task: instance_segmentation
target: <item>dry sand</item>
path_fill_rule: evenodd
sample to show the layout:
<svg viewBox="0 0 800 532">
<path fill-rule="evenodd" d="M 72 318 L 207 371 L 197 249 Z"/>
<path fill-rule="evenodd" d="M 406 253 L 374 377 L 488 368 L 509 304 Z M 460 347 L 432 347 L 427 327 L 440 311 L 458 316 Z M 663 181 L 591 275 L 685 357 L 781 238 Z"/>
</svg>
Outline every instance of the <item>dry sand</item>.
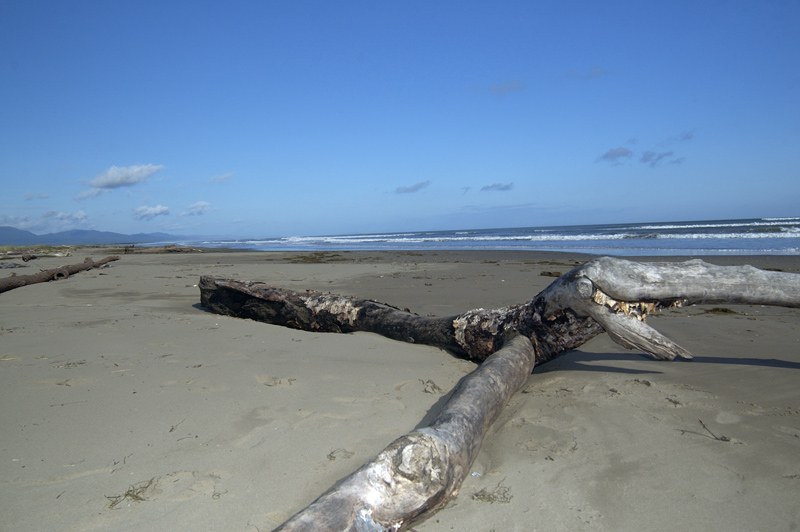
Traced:
<svg viewBox="0 0 800 532">
<path fill-rule="evenodd" d="M 527 300 L 553 280 L 540 272 L 564 272 L 586 257 L 560 254 L 507 252 L 372 252 L 328 254 L 210 252 L 193 254 L 127 255 L 105 268 L 77 274 L 70 279 L 20 288 L 0 295 L 0 529 L 10 531 L 269 531 L 398 437 L 431 419 L 457 381 L 475 366 L 435 348 L 399 343 L 372 334 L 330 335 L 301 332 L 209 313 L 199 306 L 198 277 L 203 274 L 263 281 L 288 288 L 325 290 L 368 297 L 426 314 L 448 315 L 474 308 L 506 305 Z M 800 310 L 730 305 L 724 313 L 700 307 L 669 311 L 649 322 L 696 355 L 695 362 L 655 362 L 616 346 L 605 335 L 536 370 L 493 427 L 458 497 L 432 518 L 413 527 L 418 531 L 463 530 L 575 531 L 796 530 L 800 518 Z M 710 258 L 720 263 L 746 263 L 800 272 L 799 257 Z M 88 250 L 68 258 L 37 259 L 18 273 L 82 261 Z M 95 249 L 90 252 L 96 260 L 109 253 Z"/>
</svg>

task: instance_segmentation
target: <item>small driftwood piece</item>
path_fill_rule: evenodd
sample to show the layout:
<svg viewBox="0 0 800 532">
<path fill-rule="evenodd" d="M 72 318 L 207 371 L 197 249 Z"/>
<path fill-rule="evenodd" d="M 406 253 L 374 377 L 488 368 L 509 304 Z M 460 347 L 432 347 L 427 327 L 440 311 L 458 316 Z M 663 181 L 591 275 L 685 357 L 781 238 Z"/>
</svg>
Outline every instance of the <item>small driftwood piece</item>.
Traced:
<svg viewBox="0 0 800 532">
<path fill-rule="evenodd" d="M 179 246 L 172 244 L 168 245 L 155 247 L 140 247 L 138 248 L 133 245 L 126 246 L 122 249 L 125 254 L 151 254 L 174 253 L 203 253 L 203 249 L 189 246 Z"/>
<path fill-rule="evenodd" d="M 324 332 L 370 331 L 395 339 L 433 345 L 482 363 L 474 373 L 464 378 L 431 426 L 413 432 L 395 441 L 373 460 L 341 482 L 276 530 L 284 531 L 385 531 L 406 529 L 412 521 L 431 514 L 455 494 L 470 467 L 488 427 L 530 373 L 534 364 L 544 362 L 580 345 L 604 331 L 619 345 L 640 350 L 659 360 L 691 359 L 690 353 L 645 324 L 647 314 L 660 309 L 698 304 L 753 304 L 800 307 L 800 274 L 762 271 L 750 266 L 720 267 L 696 260 L 679 263 L 640 263 L 605 257 L 588 262 L 565 274 L 527 303 L 494 310 L 477 309 L 446 318 L 419 317 L 406 311 L 372 301 L 310 291 L 301 293 L 250 282 L 202 277 L 199 284 L 203 306 L 215 312 L 300 329 Z"/>
<path fill-rule="evenodd" d="M 13 275 L 4 278 L 0 278 L 0 293 L 24 286 L 54 280 L 66 279 L 71 275 L 79 272 L 103 266 L 109 262 L 119 260 L 120 256 L 110 256 L 96 262 L 87 257 L 83 263 L 75 264 L 42 271 L 35 274 L 17 276 Z"/>
</svg>

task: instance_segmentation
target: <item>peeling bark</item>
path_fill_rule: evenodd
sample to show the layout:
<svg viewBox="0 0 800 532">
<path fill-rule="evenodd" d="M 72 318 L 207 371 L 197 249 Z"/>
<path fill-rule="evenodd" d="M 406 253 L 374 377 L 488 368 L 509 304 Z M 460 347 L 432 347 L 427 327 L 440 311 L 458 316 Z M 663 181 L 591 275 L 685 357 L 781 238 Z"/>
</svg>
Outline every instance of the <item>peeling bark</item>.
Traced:
<svg viewBox="0 0 800 532">
<path fill-rule="evenodd" d="M 483 364 L 459 383 L 452 397 L 429 427 L 414 431 L 390 444 L 383 452 L 277 529 L 281 531 L 384 531 L 405 529 L 412 520 L 431 514 L 456 493 L 476 455 L 488 427 L 535 366 L 578 346 L 604 331 L 618 344 L 643 351 L 656 359 L 692 358 L 690 353 L 645 324 L 647 314 L 660 309 L 695 304 L 754 304 L 800 307 L 800 275 L 759 270 L 750 266 L 722 267 L 695 260 L 679 263 L 640 263 L 605 257 L 588 262 L 565 274 L 527 303 L 493 310 L 477 309 L 446 318 L 420 317 L 394 307 L 372 301 L 311 291 L 299 293 L 257 283 L 201 277 L 200 285 L 202 305 L 215 312 L 300 329 L 324 332 L 371 331 L 394 339 L 437 346 Z M 504 345 L 505 338 L 516 336 Z"/>
<path fill-rule="evenodd" d="M 87 257 L 83 263 L 75 264 L 47 270 L 34 274 L 17 276 L 13 275 L 0 279 L 0 293 L 24 286 L 54 280 L 66 279 L 73 274 L 102 266 L 109 262 L 119 260 L 120 256 L 110 256 L 96 262 Z"/>
<path fill-rule="evenodd" d="M 397 340 L 440 347 L 458 356 L 481 363 L 499 348 L 505 334 L 512 330 L 527 337 L 537 346 L 536 363 L 541 363 L 582 344 L 603 331 L 592 319 L 581 318 L 568 311 L 546 320 L 542 320 L 542 301 L 535 299 L 525 304 L 491 310 L 476 309 L 451 317 L 422 317 L 389 305 L 369 300 L 312 291 L 298 292 L 269 286 L 265 284 L 204 276 L 200 278 L 201 304 L 216 313 L 274 324 L 307 331 L 344 333 L 357 331 L 372 332 Z"/>
</svg>

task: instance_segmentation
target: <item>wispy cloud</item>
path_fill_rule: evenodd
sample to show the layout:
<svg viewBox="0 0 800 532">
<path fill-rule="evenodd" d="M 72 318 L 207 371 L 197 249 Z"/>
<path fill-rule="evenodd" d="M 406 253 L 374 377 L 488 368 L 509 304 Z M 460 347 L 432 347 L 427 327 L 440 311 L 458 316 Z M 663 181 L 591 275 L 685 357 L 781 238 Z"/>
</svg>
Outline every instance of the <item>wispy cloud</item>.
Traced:
<svg viewBox="0 0 800 532">
<path fill-rule="evenodd" d="M 610 72 L 598 66 L 593 66 L 588 72 L 584 73 L 580 73 L 573 70 L 568 71 L 564 76 L 565 78 L 572 79 L 592 80 L 607 76 Z"/>
<path fill-rule="evenodd" d="M 496 183 L 489 185 L 483 186 L 480 191 L 510 191 L 513 187 L 513 182 L 511 183 L 504 184 L 500 183 Z"/>
<path fill-rule="evenodd" d="M 618 147 L 609 150 L 600 156 L 595 160 L 598 162 L 609 162 L 615 165 L 622 164 L 623 161 L 632 157 L 634 152 L 626 148 L 622 147 Z"/>
<path fill-rule="evenodd" d="M 49 194 L 42 194 L 44 193 L 36 194 L 32 193 L 29 193 L 25 194 L 25 201 L 30 201 L 36 199 L 46 199 L 50 197 Z"/>
<path fill-rule="evenodd" d="M 211 211 L 214 210 L 209 202 L 199 201 L 189 206 L 186 211 L 182 212 L 179 216 L 199 216 Z"/>
<path fill-rule="evenodd" d="M 34 218 L 27 215 L 19 216 L 0 215 L 0 225 L 8 225 L 19 229 L 33 231 L 40 233 L 59 231 L 71 229 L 78 227 L 87 227 L 89 224 L 89 218 L 86 212 L 82 211 L 74 212 L 61 212 L 52 210 L 44 213 L 39 217 Z"/>
<path fill-rule="evenodd" d="M 219 175 L 215 175 L 210 179 L 210 183 L 222 183 L 226 182 L 230 180 L 234 177 L 234 173 L 233 172 Z"/>
<path fill-rule="evenodd" d="M 113 166 L 102 172 L 93 179 L 87 182 L 90 189 L 78 195 L 75 199 L 80 200 L 98 196 L 103 193 L 117 188 L 134 186 L 143 183 L 152 175 L 165 167 L 158 165 L 146 164 L 148 165 L 136 165 L 124 167 Z"/>
<path fill-rule="evenodd" d="M 169 208 L 162 205 L 158 205 L 154 207 L 144 206 L 137 207 L 133 211 L 133 217 L 138 220 L 143 221 L 151 220 L 158 216 L 167 215 L 169 214 Z"/>
<path fill-rule="evenodd" d="M 75 200 L 81 200 L 96 197 L 102 194 L 110 192 L 111 191 L 107 189 L 95 188 L 91 188 L 79 194 L 75 198 Z"/>
<path fill-rule="evenodd" d="M 428 181 L 420 182 L 410 186 L 404 187 L 398 187 L 395 191 L 396 194 L 400 194 L 415 193 L 427 187 L 432 183 L 429 179 Z"/>
<path fill-rule="evenodd" d="M 501 96 L 513 92 L 517 92 L 525 89 L 526 86 L 524 82 L 520 81 L 509 81 L 498 84 L 492 84 L 489 89 L 491 93 L 497 95 Z"/>
<path fill-rule="evenodd" d="M 659 146 L 668 146 L 677 143 L 689 141 L 693 139 L 695 134 L 695 128 L 690 130 L 684 131 L 677 135 L 671 136 L 657 144 Z"/>
<path fill-rule="evenodd" d="M 640 158 L 640 163 L 648 164 L 652 167 L 655 167 L 659 165 L 663 162 L 670 164 L 680 164 L 684 159 L 674 157 L 674 151 L 671 150 L 664 152 L 645 151 Z"/>
<path fill-rule="evenodd" d="M 88 221 L 88 216 L 83 210 L 73 213 L 69 212 L 47 211 L 41 217 L 46 220 L 50 220 L 58 222 L 63 225 L 73 226 L 86 224 Z"/>
<path fill-rule="evenodd" d="M 27 215 L 18 216 L 12 215 L 0 214 L 0 226 L 9 226 L 23 230 L 35 230 L 41 227 L 42 223 L 41 220 L 33 218 Z"/>
<path fill-rule="evenodd" d="M 673 149 L 660 151 L 652 150 L 644 150 L 639 157 L 639 162 L 648 165 L 653 168 L 657 167 L 663 164 L 680 164 L 684 162 L 685 158 L 681 157 L 677 157 Z M 618 147 L 609 150 L 596 159 L 597 162 L 608 162 L 614 165 L 619 165 L 632 158 L 635 154 L 630 149 L 623 147 Z M 696 131 L 694 129 L 684 131 L 677 135 L 669 137 L 656 145 L 662 147 L 674 144 L 680 142 L 686 142 L 692 140 Z M 632 145 L 637 143 L 636 139 L 632 137 L 626 143 Z"/>
</svg>

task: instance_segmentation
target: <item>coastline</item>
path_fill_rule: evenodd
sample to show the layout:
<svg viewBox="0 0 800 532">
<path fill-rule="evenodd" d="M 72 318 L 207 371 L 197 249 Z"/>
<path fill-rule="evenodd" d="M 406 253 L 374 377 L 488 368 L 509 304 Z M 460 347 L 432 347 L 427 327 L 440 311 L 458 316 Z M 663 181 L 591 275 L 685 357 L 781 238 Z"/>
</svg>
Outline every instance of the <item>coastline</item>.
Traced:
<svg viewBox="0 0 800 532">
<path fill-rule="evenodd" d="M 401 435 L 429 419 L 458 380 L 476 366 L 434 348 L 400 343 L 371 334 L 333 335 L 307 333 L 212 314 L 199 307 L 199 275 L 259 280 L 295 290 L 312 289 L 358 295 L 426 314 L 444 315 L 523 302 L 551 283 L 553 276 L 595 256 L 541 251 L 389 251 L 261 252 L 209 249 L 200 253 L 130 254 L 101 269 L 0 294 L 0 384 L 3 390 L 0 447 L 0 510 L 8 530 L 271 530 Z M 460 495 L 446 509 L 414 527 L 417 531 L 462 530 L 672 530 L 676 529 L 789 530 L 800 524 L 800 467 L 796 459 L 800 444 L 800 309 L 728 305 L 715 313 L 702 306 L 668 311 L 652 318 L 652 325 L 696 355 L 695 362 L 657 363 L 613 344 L 605 335 L 537 369 L 491 429 Z M 800 256 L 704 256 L 714 264 L 745 264 L 800 273 Z M 114 254 L 113 248 L 77 248 L 70 257 L 38 258 L 17 274 Z M 625 257 L 637 261 L 678 261 L 689 257 Z M 492 497 L 473 499 L 482 490 Z"/>
</svg>

